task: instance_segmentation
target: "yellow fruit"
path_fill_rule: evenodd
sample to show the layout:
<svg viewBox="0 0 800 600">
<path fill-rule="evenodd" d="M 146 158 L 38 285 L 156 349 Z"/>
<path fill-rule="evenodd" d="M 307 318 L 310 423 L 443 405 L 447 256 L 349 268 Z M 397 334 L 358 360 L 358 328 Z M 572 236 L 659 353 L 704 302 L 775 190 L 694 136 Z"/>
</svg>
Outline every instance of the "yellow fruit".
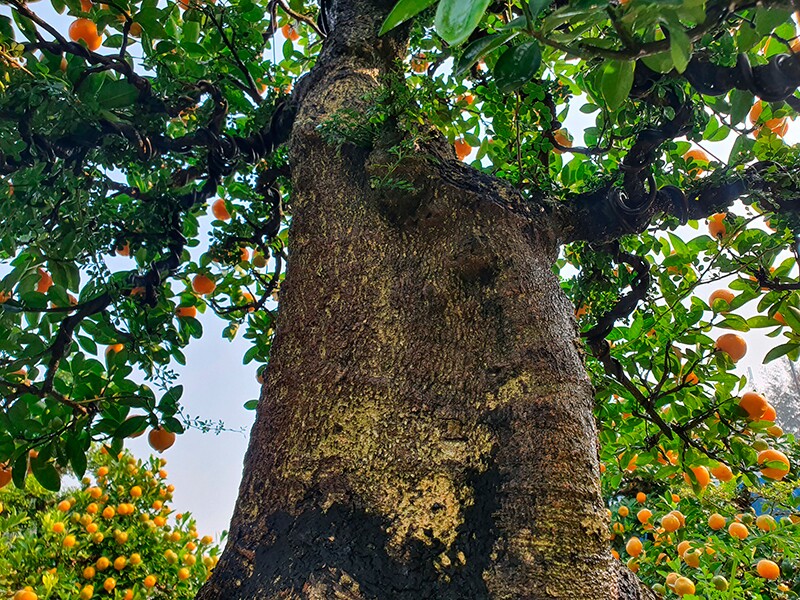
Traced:
<svg viewBox="0 0 800 600">
<path fill-rule="evenodd" d="M 129 559 L 129 563 L 130 565 L 135 566 L 141 564 L 142 560 L 140 554 L 136 553 L 132 553 Z"/>
<path fill-rule="evenodd" d="M 697 483 L 701 489 L 707 487 L 710 482 L 710 475 L 708 469 L 704 466 L 696 466 L 694 467 L 690 467 L 690 469 L 694 475 Z M 687 483 L 691 485 L 691 480 L 688 474 L 684 473 L 684 478 Z"/>
<path fill-rule="evenodd" d="M 89 600 L 93 597 L 94 593 L 94 587 L 91 585 L 85 585 L 81 590 L 79 594 L 79 600 Z"/>
<path fill-rule="evenodd" d="M 64 523 L 60 522 L 57 522 L 53 524 L 52 529 L 53 533 L 60 534 L 64 532 L 65 531 L 65 527 Z"/>
<path fill-rule="evenodd" d="M 178 570 L 178 577 L 181 581 L 185 581 L 186 580 L 190 577 L 190 570 L 184 567 Z"/>
<path fill-rule="evenodd" d="M 113 565 L 116 570 L 120 571 L 126 567 L 127 561 L 126 557 L 122 556 L 118 556 L 114 561 Z"/>
<path fill-rule="evenodd" d="M 138 498 L 142 496 L 142 490 L 140 486 L 133 486 L 130 491 L 130 495 L 134 498 Z"/>
<path fill-rule="evenodd" d="M 739 407 L 741 408 L 747 413 L 750 420 L 757 421 L 761 420 L 767 410 L 768 402 L 763 396 L 755 392 L 747 392 L 740 398 Z"/>
<path fill-rule="evenodd" d="M 618 514 L 623 518 L 628 516 L 629 515 L 629 511 L 628 507 L 623 505 L 624 506 L 620 506 L 618 510 Z"/>
<path fill-rule="evenodd" d="M 85 579 L 91 579 L 95 576 L 96 572 L 94 567 L 90 566 L 88 566 L 83 570 L 82 574 Z"/>
<path fill-rule="evenodd" d="M 110 560 L 105 557 L 101 557 L 97 560 L 95 565 L 98 571 L 103 571 L 107 569 L 111 564 Z"/>
<path fill-rule="evenodd" d="M 720 481 L 725 482 L 729 481 L 733 479 L 733 473 L 731 469 L 727 465 L 723 464 L 719 464 L 719 465 L 711 469 L 711 474 L 715 477 Z"/>
<path fill-rule="evenodd" d="M 152 588 L 156 585 L 156 580 L 155 576 L 151 575 L 149 575 L 144 578 L 143 583 L 144 587 L 148 588 Z"/>
<path fill-rule="evenodd" d="M 637 520 L 643 524 L 647 523 L 652 516 L 652 512 L 647 508 L 643 508 L 637 512 Z"/>
<path fill-rule="evenodd" d="M 71 548 L 75 546 L 77 541 L 74 535 L 67 535 L 64 539 L 62 543 L 65 548 Z"/>
<path fill-rule="evenodd" d="M 105 580 L 103 584 L 103 588 L 108 592 L 109 592 L 113 591 L 116 586 L 116 582 L 114 578 L 109 577 Z"/>
</svg>

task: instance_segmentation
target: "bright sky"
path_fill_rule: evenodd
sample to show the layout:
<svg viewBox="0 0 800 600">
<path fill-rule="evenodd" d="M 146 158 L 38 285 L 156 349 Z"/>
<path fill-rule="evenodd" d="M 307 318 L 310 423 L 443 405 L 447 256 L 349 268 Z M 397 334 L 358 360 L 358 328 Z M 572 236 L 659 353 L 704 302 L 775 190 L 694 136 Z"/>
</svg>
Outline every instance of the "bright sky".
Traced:
<svg viewBox="0 0 800 600">
<path fill-rule="evenodd" d="M 243 366 L 241 358 L 250 344 L 240 337 L 231 343 L 221 337 L 224 322 L 209 312 L 199 316 L 205 331 L 202 339 L 193 341 L 185 351 L 187 366 L 173 365 L 185 390 L 182 400 L 186 414 L 203 420 L 223 421 L 227 430 L 217 435 L 191 430 L 180 436 L 174 446 L 162 455 L 168 460 L 169 481 L 175 485 L 174 506 L 177 511 L 194 513 L 201 534 L 213 534 L 216 538 L 228 526 L 238 492 L 249 431 L 256 413 L 243 409 L 244 401 L 258 396 L 259 386 L 255 378 L 255 364 Z M 743 334 L 751 348 L 748 354 L 737 367 L 744 375 L 749 367 L 758 372 L 764 356 L 775 341 L 763 336 L 770 329 L 760 329 Z M 564 124 L 579 146 L 583 143 L 582 129 L 594 124 L 593 117 L 573 110 Z M 66 33 L 71 18 L 54 14 L 45 1 L 31 7 Z M 151 453 L 145 435 L 126 444 L 137 456 L 144 457 Z M 732 135 L 727 141 L 702 147 L 725 158 L 734 139 Z M 800 124 L 791 123 L 785 140 L 794 143 L 800 140 Z M 713 289 L 724 285 L 719 282 L 699 289 L 698 293 L 706 299 Z M 698 234 L 693 230 L 686 228 L 676 232 L 690 238 Z M 205 223 L 205 231 L 200 237 L 204 241 L 211 220 L 209 216 Z M 0 14 L 8 14 L 8 7 L 0 7 Z M 755 301 L 747 309 L 755 311 Z M 280 39 L 277 47 L 283 46 Z"/>
</svg>

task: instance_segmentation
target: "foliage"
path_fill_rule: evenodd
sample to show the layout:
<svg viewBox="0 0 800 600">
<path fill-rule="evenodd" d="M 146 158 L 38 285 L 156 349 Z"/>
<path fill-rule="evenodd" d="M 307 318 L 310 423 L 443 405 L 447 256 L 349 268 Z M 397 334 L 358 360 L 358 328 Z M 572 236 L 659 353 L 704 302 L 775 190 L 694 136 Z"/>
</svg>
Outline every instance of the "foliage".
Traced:
<svg viewBox="0 0 800 600">
<path fill-rule="evenodd" d="M 166 484 L 165 460 L 153 457 L 144 462 L 124 452 L 117 456 L 104 452 L 92 452 L 91 469 L 94 478 L 84 477 L 81 487 L 58 494 L 45 490 L 32 478 L 28 478 L 24 491 L 7 486 L 0 494 L 0 596 L 7 597 L 28 586 L 41 598 L 88 598 L 109 597 L 130 600 L 140 598 L 192 598 L 216 564 L 219 549 L 208 535 L 199 539 L 191 513 L 175 513 L 170 506 L 173 486 Z M 148 576 L 154 577 L 155 584 L 149 587 Z"/>
<path fill-rule="evenodd" d="M 740 541 L 705 527 L 710 512 L 749 521 L 752 507 L 781 516 L 797 514 L 798 450 L 797 440 L 738 407 L 750 384 L 715 340 L 723 332 L 762 332 L 775 343 L 766 358 L 800 358 L 800 282 L 797 275 L 799 149 L 783 140 L 786 125 L 797 116 L 796 27 L 788 3 L 768 0 L 509 0 L 400 0 L 383 25 L 385 36 L 407 30 L 410 42 L 404 64 L 374 97 L 358 99 L 320 127 L 320 135 L 333 147 L 389 145 L 385 176 L 372 179 L 373 187 L 412 191 L 397 167 L 439 135 L 474 167 L 510 182 L 526 200 L 545 202 L 554 213 L 581 202 L 610 224 L 602 241 L 575 236 L 555 264 L 591 352 L 586 362 L 596 388 L 604 492 L 614 512 L 643 489 L 655 519 L 680 506 L 688 521 L 671 540 L 692 539 L 717 549 L 694 567 L 676 560 L 673 545 L 627 516 L 614 542 L 620 554 L 631 532 L 643 540 L 645 553 L 637 562 L 641 577 L 658 587 L 672 570 L 691 577 L 700 597 L 725 597 L 712 578 L 724 573 L 734 597 L 797 595 L 798 527 L 778 518 L 778 528 Z M 0 16 L 0 164 L 3 219 L 0 225 L 0 260 L 8 267 L 0 285 L 0 391 L 0 461 L 10 462 L 17 486 L 22 484 L 31 447 L 40 452 L 30 467 L 41 484 L 56 489 L 65 464 L 82 474 L 91 440 L 107 440 L 117 452 L 124 438 L 149 426 L 180 432 L 187 424 L 170 364 L 184 362 L 183 347 L 204 332 L 190 309 L 211 310 L 229 322 L 225 335 L 232 339 L 242 327 L 253 344 L 243 360 L 266 364 L 273 330 L 273 297 L 282 279 L 293 200 L 284 142 L 291 122 L 291 85 L 313 66 L 325 34 L 325 14 L 312 2 L 124 0 L 107 4 L 50 0 L 55 11 L 95 21 L 104 39 L 97 53 L 71 42 L 23 2 L 4 0 L 12 17 Z M 757 452 L 767 447 L 782 451 L 792 466 L 781 483 L 762 478 Z M 779 581 L 754 576 L 753 560 L 770 557 L 783 567 Z M 696 472 L 728 464 L 733 480 L 701 486 Z M 217 197 L 209 249 L 200 251 L 208 204 Z M 729 288 L 734 297 L 709 304 L 706 283 Z M 197 286 L 197 275 L 209 276 L 215 285 Z M 630 298 L 634 310 L 613 312 Z"/>
</svg>

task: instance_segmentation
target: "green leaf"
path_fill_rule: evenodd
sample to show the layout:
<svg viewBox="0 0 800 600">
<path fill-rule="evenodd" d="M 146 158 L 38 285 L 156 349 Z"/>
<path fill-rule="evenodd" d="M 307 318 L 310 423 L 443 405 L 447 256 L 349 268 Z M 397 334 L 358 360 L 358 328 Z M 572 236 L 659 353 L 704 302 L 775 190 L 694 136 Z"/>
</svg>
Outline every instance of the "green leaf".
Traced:
<svg viewBox="0 0 800 600">
<path fill-rule="evenodd" d="M 749 91 L 734 89 L 731 93 L 731 108 L 730 115 L 732 124 L 735 125 L 743 122 L 748 113 L 752 108 L 754 101 L 754 95 Z"/>
<path fill-rule="evenodd" d="M 666 51 L 645 57 L 641 59 L 645 65 L 656 72 L 666 74 L 673 70 L 674 66 L 675 66 L 670 52 Z"/>
<path fill-rule="evenodd" d="M 77 437 L 73 436 L 68 438 L 65 445 L 70 464 L 75 475 L 79 478 L 83 477 L 87 467 L 86 449 L 82 445 Z"/>
<path fill-rule="evenodd" d="M 490 0 L 440 0 L 435 19 L 436 32 L 450 45 L 457 45 L 466 40 L 478 25 L 485 11 L 490 4 Z"/>
<path fill-rule="evenodd" d="M 258 400 L 256 399 L 252 399 L 247 401 L 244 403 L 244 408 L 247 410 L 254 410 L 256 409 L 258 404 Z"/>
<path fill-rule="evenodd" d="M 534 39 L 518 46 L 507 49 L 499 58 L 494 69 L 494 75 L 498 86 L 503 93 L 508 93 L 512 92 L 531 80 L 535 75 L 541 64 L 541 51 L 538 44 Z"/>
<path fill-rule="evenodd" d="M 533 17 L 537 17 L 540 13 L 552 3 L 552 0 L 530 0 L 529 5 L 531 13 Z"/>
<path fill-rule="evenodd" d="M 129 437 L 134 434 L 144 431 L 148 424 L 148 419 L 146 416 L 138 415 L 126 419 L 117 429 L 114 434 L 115 437 L 124 438 Z"/>
<path fill-rule="evenodd" d="M 479 39 L 471 43 L 466 46 L 454 69 L 454 76 L 460 76 L 476 62 L 517 35 L 517 32 L 508 32 L 490 35 Z"/>
<path fill-rule="evenodd" d="M 610 110 L 615 111 L 620 107 L 628 96 L 632 87 L 635 65 L 635 61 L 607 60 L 602 68 L 601 83 L 601 92 Z"/>
<path fill-rule="evenodd" d="M 791 352 L 800 348 L 800 344 L 793 342 L 779 345 L 769 351 L 766 355 L 762 364 L 766 364 Z"/>
<path fill-rule="evenodd" d="M 45 489 L 56 492 L 60 490 L 61 485 L 60 476 L 52 461 L 43 459 L 40 457 L 30 459 L 32 473 L 36 479 Z"/>
<path fill-rule="evenodd" d="M 684 72 L 691 57 L 692 51 L 692 44 L 690 39 L 682 27 L 678 26 L 667 26 L 670 33 L 670 54 L 676 70 L 680 73 Z"/>
<path fill-rule="evenodd" d="M 397 26 L 418 14 L 433 4 L 437 0 L 400 0 L 395 6 L 387 17 L 382 26 L 379 35 L 383 35 Z"/>
<path fill-rule="evenodd" d="M 138 97 L 139 91 L 132 85 L 126 81 L 122 80 L 110 80 L 103 85 L 98 96 L 98 102 L 102 107 L 107 109 L 122 108 L 128 106 L 134 103 Z"/>
</svg>

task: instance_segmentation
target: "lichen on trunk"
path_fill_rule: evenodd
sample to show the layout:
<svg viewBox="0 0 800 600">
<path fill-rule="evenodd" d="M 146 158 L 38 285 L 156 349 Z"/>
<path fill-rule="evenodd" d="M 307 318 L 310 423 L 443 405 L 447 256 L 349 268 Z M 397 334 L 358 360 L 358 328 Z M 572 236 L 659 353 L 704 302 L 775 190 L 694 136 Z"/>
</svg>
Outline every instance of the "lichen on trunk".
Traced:
<svg viewBox="0 0 800 600">
<path fill-rule="evenodd" d="M 374 35 L 390 3 L 340 0 L 332 4 L 334 34 L 310 77 L 298 87 L 299 109 L 292 134 L 293 208 L 288 274 L 281 290 L 279 325 L 245 464 L 245 471 L 227 548 L 212 578 L 198 596 L 202 600 L 297 598 L 407 599 L 646 598 L 630 572 L 624 574 L 608 550 L 606 516 L 600 493 L 592 388 L 583 369 L 573 312 L 551 269 L 559 248 L 549 215 L 539 206 L 524 203 L 512 187 L 459 163 L 441 140 L 427 139 L 398 171 L 409 185 L 401 189 L 371 185 L 385 161 L 386 148 L 329 144 L 319 128 L 343 107 L 354 108 L 377 89 L 404 45 L 398 35 L 376 44 Z"/>
</svg>

